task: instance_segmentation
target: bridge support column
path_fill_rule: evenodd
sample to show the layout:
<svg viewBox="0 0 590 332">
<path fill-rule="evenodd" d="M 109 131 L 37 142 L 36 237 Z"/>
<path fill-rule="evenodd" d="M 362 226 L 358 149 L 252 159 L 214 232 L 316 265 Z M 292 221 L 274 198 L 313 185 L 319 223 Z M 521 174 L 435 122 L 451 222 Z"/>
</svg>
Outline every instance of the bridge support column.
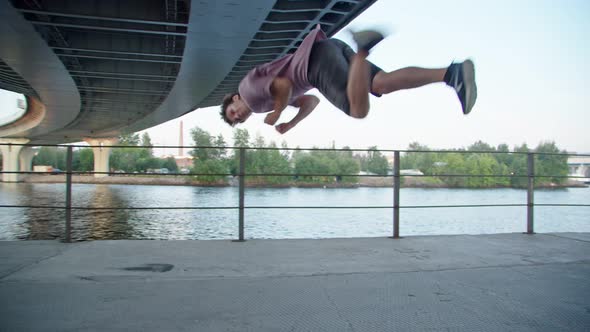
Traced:
<svg viewBox="0 0 590 332">
<path fill-rule="evenodd" d="M 10 172 L 15 172 L 19 171 L 19 155 L 23 147 L 19 145 L 0 145 L 0 151 L 2 152 L 3 162 L 3 171 Z M 21 181 L 19 174 L 13 173 L 2 173 L 2 182 L 17 182 Z M 29 142 L 29 139 L 21 138 L 14 138 L 8 139 L 0 139 L 0 143 L 21 144 L 25 144 Z"/>
<path fill-rule="evenodd" d="M 27 147 L 23 147 L 23 148 L 20 153 L 19 159 L 20 165 L 20 171 L 27 172 L 31 172 L 32 170 L 32 161 L 37 151 L 28 145 Z"/>
<path fill-rule="evenodd" d="M 109 161 L 110 155 L 112 148 L 108 147 L 114 145 L 118 142 L 118 138 L 85 138 L 84 140 L 93 147 L 92 148 L 94 156 L 94 172 L 109 172 Z M 99 178 L 108 176 L 108 174 L 94 174 L 94 177 Z"/>
</svg>

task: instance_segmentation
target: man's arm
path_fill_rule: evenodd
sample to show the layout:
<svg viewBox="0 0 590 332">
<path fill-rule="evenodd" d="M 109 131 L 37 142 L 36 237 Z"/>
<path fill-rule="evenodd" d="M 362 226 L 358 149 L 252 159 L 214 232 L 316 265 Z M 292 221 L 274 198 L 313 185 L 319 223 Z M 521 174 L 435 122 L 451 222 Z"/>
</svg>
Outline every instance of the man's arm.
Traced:
<svg viewBox="0 0 590 332">
<path fill-rule="evenodd" d="M 295 126 L 312 112 L 319 103 L 319 99 L 315 96 L 311 95 L 303 95 L 296 99 L 294 105 L 292 106 L 299 107 L 299 110 L 295 117 L 290 121 L 285 123 L 278 124 L 275 128 L 279 133 L 283 134 Z"/>
<path fill-rule="evenodd" d="M 274 103 L 273 107 L 274 111 L 268 114 L 265 118 L 264 122 L 270 125 L 274 125 L 279 118 L 282 112 L 288 105 L 289 101 L 291 97 L 292 89 L 292 82 L 287 78 L 280 77 L 276 77 L 272 82 L 270 86 L 270 91 L 273 98 Z"/>
</svg>

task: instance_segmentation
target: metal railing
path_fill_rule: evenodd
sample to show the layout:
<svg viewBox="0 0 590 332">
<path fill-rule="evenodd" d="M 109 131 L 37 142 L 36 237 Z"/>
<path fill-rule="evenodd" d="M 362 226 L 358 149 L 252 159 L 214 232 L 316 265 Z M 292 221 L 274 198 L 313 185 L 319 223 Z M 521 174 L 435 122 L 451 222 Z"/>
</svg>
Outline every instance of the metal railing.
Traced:
<svg viewBox="0 0 590 332">
<path fill-rule="evenodd" d="M 231 209 L 238 210 L 238 239 L 233 241 L 240 242 L 245 241 L 245 209 L 392 209 L 392 238 L 400 239 L 400 209 L 452 208 L 499 207 L 526 207 L 526 234 L 534 234 L 534 206 L 575 207 L 590 207 L 590 204 L 535 204 L 534 198 L 535 184 L 535 178 L 586 178 L 582 176 L 539 175 L 535 173 L 535 156 L 561 156 L 590 157 L 584 154 L 524 152 L 447 150 L 407 150 L 363 149 L 295 148 L 243 147 L 189 146 L 152 146 L 148 148 L 171 149 L 222 149 L 237 150 L 239 163 L 237 174 L 227 173 L 173 173 L 151 174 L 161 176 L 238 176 L 238 206 L 209 206 L 173 207 L 169 206 L 147 207 L 78 207 L 72 206 L 72 175 L 87 175 L 94 174 L 144 176 L 146 173 L 78 171 L 73 171 L 72 167 L 73 153 L 73 148 L 147 148 L 143 146 L 119 146 L 67 145 L 39 145 L 2 143 L 1 145 L 40 147 L 59 147 L 67 149 L 66 158 L 65 183 L 66 189 L 65 206 L 29 205 L 0 205 L 0 208 L 22 208 L 65 209 L 65 242 L 71 242 L 72 224 L 72 210 L 212 210 Z M 246 177 L 275 176 L 285 177 L 306 176 L 329 177 L 392 177 L 393 200 L 391 205 L 379 206 L 246 206 L 245 197 Z M 400 197 L 401 181 L 402 177 L 484 177 L 527 178 L 527 203 L 499 204 L 426 205 L 400 205 Z M 393 153 L 393 174 L 384 175 L 368 174 L 333 174 L 319 173 L 315 174 L 307 173 L 302 174 L 292 173 L 246 173 L 246 154 L 248 150 L 311 151 L 370 152 L 382 152 Z M 406 153 L 438 153 L 445 154 L 449 153 L 470 154 L 518 154 L 527 156 L 527 174 L 419 174 L 405 175 L 401 174 L 401 152 Z M 38 174 L 41 172 L 9 171 L 1 171 L 0 174 Z"/>
</svg>

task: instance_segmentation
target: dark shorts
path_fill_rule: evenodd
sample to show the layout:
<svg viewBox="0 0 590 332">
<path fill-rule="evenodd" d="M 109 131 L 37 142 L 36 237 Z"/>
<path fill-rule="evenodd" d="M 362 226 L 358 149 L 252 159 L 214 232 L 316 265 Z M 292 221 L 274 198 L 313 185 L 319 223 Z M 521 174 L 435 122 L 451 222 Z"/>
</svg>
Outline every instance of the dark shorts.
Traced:
<svg viewBox="0 0 590 332">
<path fill-rule="evenodd" d="M 308 79 L 309 83 L 320 91 L 332 104 L 340 109 L 347 114 L 350 114 L 350 107 L 347 95 L 347 86 L 350 64 L 355 53 L 347 44 L 337 39 L 327 39 L 314 43 L 312 48 L 308 66 Z M 375 76 L 381 69 L 370 62 L 370 78 L 369 82 L 372 82 Z M 379 97 L 380 95 L 370 92 L 374 95 Z M 369 92 L 371 87 L 369 85 Z"/>
</svg>

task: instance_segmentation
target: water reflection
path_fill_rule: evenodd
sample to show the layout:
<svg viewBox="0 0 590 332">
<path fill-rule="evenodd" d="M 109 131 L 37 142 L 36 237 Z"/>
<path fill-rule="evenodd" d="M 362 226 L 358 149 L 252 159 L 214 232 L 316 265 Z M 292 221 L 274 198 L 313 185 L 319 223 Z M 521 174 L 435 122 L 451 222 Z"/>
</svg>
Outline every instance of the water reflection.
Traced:
<svg viewBox="0 0 590 332">
<path fill-rule="evenodd" d="M 11 208 L 6 211 L 9 215 L 4 215 L 2 225 L 6 227 L 6 223 L 12 225 L 12 237 L 21 240 L 43 240 L 61 238 L 64 232 L 65 210 L 61 208 L 56 209 L 46 208 Z M 30 185 L 24 185 L 17 183 L 7 183 L 2 185 L 1 189 L 1 203 L 9 205 L 30 206 L 48 206 L 61 207 L 65 206 L 64 190 L 52 185 L 41 185 L 36 188 Z M 6 235 L 3 232 L 0 236 L 3 239 Z"/>
<path fill-rule="evenodd" d="M 117 188 L 106 185 L 97 185 L 88 192 L 88 198 L 80 197 L 74 200 L 73 205 L 77 207 L 100 208 L 97 210 L 74 210 L 72 214 L 72 225 L 73 229 L 72 236 L 75 239 L 88 239 L 92 240 L 115 239 L 123 239 L 132 238 L 135 233 L 134 227 L 128 222 L 130 218 L 130 214 L 129 210 L 121 210 L 116 208 L 124 208 L 130 205 L 125 196 L 118 193 Z M 111 207 L 116 209 L 103 210 L 102 208 L 108 208 Z"/>
<path fill-rule="evenodd" d="M 234 239 L 238 236 L 238 211 L 234 209 L 131 209 L 72 210 L 73 240 L 124 239 Z M 391 236 L 392 232 L 392 209 L 246 209 L 245 238 L 310 238 Z M 238 203 L 238 191 L 236 187 L 220 188 L 205 188 L 182 186 L 150 186 L 74 184 L 72 206 L 85 208 L 174 207 L 236 207 Z M 38 240 L 63 238 L 65 221 L 65 184 L 0 183 L 0 205 L 47 205 L 59 207 L 58 209 L 38 208 L 0 208 L 0 240 Z M 401 209 L 401 235 L 466 234 L 521 232 L 526 229 L 526 207 L 496 207 L 492 208 L 443 209 Z M 392 192 L 390 188 L 328 189 L 289 188 L 285 189 L 250 189 L 246 189 L 246 206 L 389 206 L 392 202 Z M 491 204 L 510 204 L 526 202 L 526 190 L 508 189 L 470 190 L 464 189 L 402 189 L 401 206 L 426 205 Z M 590 231 L 590 210 L 586 207 L 535 207 L 535 231 L 542 232 Z M 589 187 L 555 191 L 538 191 L 534 198 L 539 203 L 557 203 L 586 204 L 590 199 Z"/>
</svg>

